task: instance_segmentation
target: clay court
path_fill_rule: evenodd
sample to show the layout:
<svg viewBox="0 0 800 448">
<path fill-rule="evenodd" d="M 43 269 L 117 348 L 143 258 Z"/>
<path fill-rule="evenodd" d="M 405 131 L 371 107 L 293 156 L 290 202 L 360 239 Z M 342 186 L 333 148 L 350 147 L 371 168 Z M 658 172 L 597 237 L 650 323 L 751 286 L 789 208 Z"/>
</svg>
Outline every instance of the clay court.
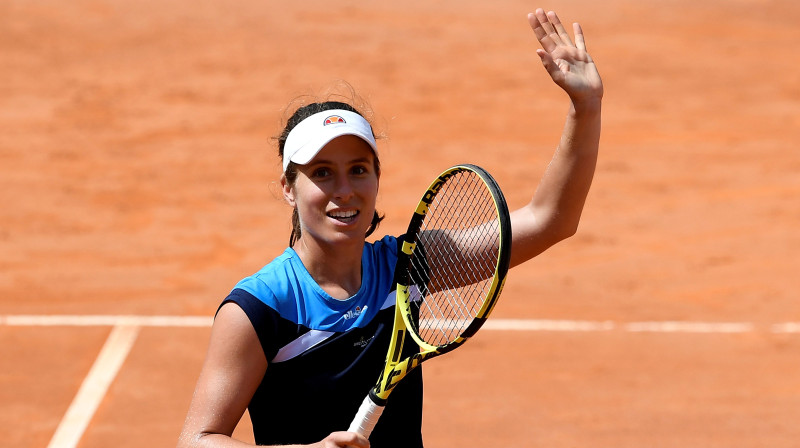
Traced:
<svg viewBox="0 0 800 448">
<path fill-rule="evenodd" d="M 565 22 L 580 21 L 606 86 L 600 161 L 578 234 L 513 271 L 489 327 L 460 350 L 426 365 L 425 437 L 427 447 L 797 447 L 800 440 L 800 151 L 799 2 L 786 0 L 553 1 L 549 3 L 468 1 L 353 2 L 44 0 L 0 3 L 0 404 L 0 446 L 18 448 L 175 446 L 207 346 L 213 312 L 235 283 L 275 257 L 288 243 L 290 210 L 278 195 L 279 160 L 272 137 L 279 132 L 283 110 L 297 95 L 322 92 L 338 80 L 345 80 L 372 105 L 380 132 L 383 172 L 378 206 L 387 216 L 378 234 L 400 234 L 420 193 L 441 169 L 460 162 L 478 163 L 495 175 L 513 209 L 527 203 L 557 144 L 568 100 L 550 80 L 534 52 L 538 45 L 524 17 L 537 6 L 555 10 Z M 246 418 L 235 433 L 242 440 L 252 440 Z"/>
</svg>

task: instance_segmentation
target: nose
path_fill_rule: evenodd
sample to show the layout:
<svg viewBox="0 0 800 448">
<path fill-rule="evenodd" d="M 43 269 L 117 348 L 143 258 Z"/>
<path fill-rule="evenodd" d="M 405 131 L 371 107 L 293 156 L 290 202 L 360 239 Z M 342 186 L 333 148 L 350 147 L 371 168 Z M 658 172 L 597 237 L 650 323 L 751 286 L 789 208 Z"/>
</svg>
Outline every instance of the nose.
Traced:
<svg viewBox="0 0 800 448">
<path fill-rule="evenodd" d="M 354 194 L 354 190 L 351 179 L 345 174 L 341 174 L 337 176 L 336 187 L 334 192 L 334 196 L 339 200 L 348 200 L 352 198 Z"/>
</svg>

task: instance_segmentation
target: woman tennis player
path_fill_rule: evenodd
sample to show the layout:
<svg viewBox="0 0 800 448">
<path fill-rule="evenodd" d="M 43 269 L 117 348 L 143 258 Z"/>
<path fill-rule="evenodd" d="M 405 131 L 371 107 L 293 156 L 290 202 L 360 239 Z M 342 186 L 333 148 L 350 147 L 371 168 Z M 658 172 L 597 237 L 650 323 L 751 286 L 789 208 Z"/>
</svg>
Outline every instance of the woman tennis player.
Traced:
<svg viewBox="0 0 800 448">
<path fill-rule="evenodd" d="M 398 252 L 398 238 L 390 235 L 371 243 L 364 239 L 375 231 L 381 219 L 376 210 L 380 172 L 379 153 L 370 123 L 349 103 L 329 101 L 305 105 L 294 112 L 279 139 L 279 152 L 283 162 L 282 193 L 293 209 L 293 228 L 287 249 L 258 272 L 240 281 L 222 303 L 215 318 L 209 347 L 178 445 L 182 447 L 234 447 L 247 445 L 230 437 L 246 408 L 250 412 L 256 444 L 325 447 L 422 447 L 422 377 L 419 368 L 399 383 L 369 439 L 346 430 L 366 393 L 373 385 L 383 367 L 394 316 L 393 274 Z M 520 264 L 575 233 L 595 169 L 599 142 L 603 88 L 598 72 L 586 49 L 581 28 L 574 24 L 574 41 L 554 13 L 539 9 L 527 17 L 542 48 L 536 51 L 554 82 L 569 95 L 570 107 L 559 146 L 530 203 L 511 214 L 512 236 L 511 266 Z"/>
</svg>

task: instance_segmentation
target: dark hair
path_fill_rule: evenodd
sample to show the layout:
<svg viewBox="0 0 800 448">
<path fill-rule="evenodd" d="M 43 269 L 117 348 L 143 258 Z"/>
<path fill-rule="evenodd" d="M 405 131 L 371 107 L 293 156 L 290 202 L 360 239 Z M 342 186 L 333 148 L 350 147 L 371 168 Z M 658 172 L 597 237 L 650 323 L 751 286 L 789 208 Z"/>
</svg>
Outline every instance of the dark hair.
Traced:
<svg viewBox="0 0 800 448">
<path fill-rule="evenodd" d="M 337 109 L 349 111 L 364 116 L 356 108 L 349 104 L 337 101 L 327 101 L 323 102 L 315 102 L 300 107 L 291 115 L 278 138 L 278 146 L 279 156 L 283 159 L 285 143 L 288 136 L 292 129 L 305 119 L 317 113 L 328 110 Z M 294 243 L 301 237 L 301 228 L 297 208 L 295 207 L 292 214 L 292 229 L 289 240 L 289 246 L 293 247 Z M 292 187 L 295 182 L 298 174 L 297 165 L 291 161 L 288 165 L 284 174 L 287 182 Z M 376 209 L 374 213 L 370 226 L 365 234 L 365 238 L 371 235 L 378 227 L 384 216 L 379 214 Z M 377 156 L 374 159 L 374 168 L 379 176 L 380 174 L 380 162 Z"/>
</svg>

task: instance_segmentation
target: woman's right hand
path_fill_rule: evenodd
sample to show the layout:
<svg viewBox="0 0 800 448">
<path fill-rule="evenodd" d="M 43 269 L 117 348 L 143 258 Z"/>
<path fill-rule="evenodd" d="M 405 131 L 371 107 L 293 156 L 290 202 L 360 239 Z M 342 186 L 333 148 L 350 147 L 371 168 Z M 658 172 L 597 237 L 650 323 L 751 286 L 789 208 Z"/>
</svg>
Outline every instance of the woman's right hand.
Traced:
<svg viewBox="0 0 800 448">
<path fill-rule="evenodd" d="M 354 432 L 349 432 L 341 431 L 339 432 L 334 432 L 317 444 L 312 445 L 313 448 L 369 448 L 370 445 L 368 440 L 359 434 Z"/>
</svg>

